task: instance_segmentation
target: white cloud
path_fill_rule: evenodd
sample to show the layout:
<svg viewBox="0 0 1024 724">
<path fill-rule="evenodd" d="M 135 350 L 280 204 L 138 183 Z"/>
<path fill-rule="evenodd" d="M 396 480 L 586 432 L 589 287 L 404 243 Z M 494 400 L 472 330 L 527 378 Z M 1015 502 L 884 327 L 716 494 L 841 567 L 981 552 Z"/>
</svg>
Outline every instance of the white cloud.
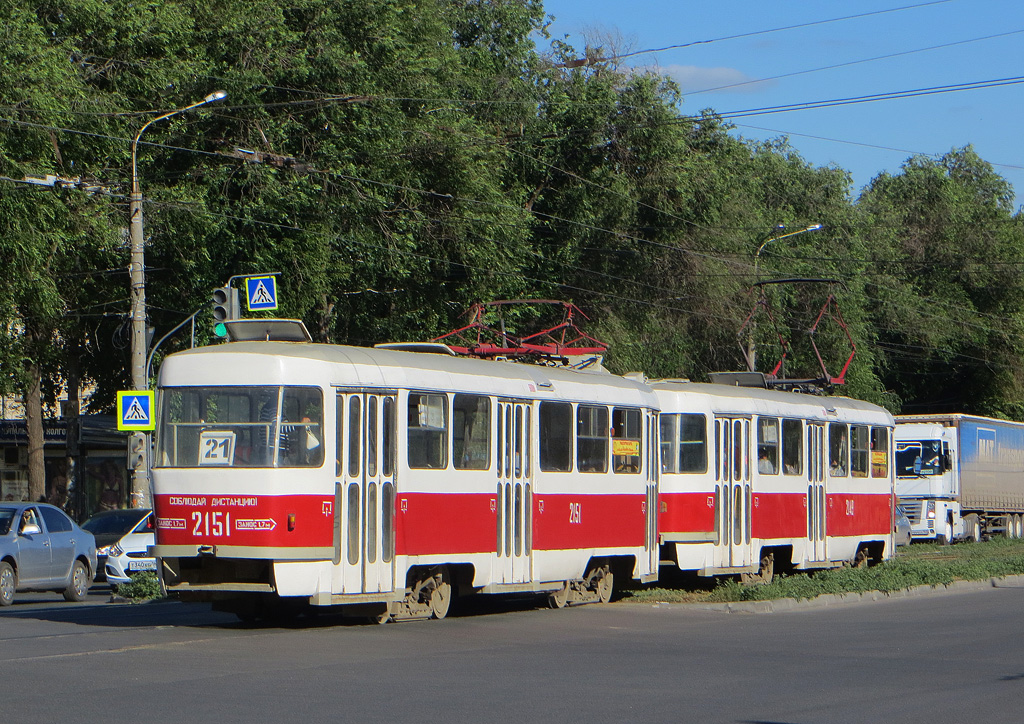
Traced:
<svg viewBox="0 0 1024 724">
<path fill-rule="evenodd" d="M 708 92 L 757 93 L 774 84 L 774 81 L 762 81 L 752 78 L 736 68 L 722 67 L 709 68 L 694 66 L 673 64 L 664 66 L 651 66 L 645 69 L 663 74 L 675 80 L 680 86 L 684 95 L 691 93 Z"/>
</svg>

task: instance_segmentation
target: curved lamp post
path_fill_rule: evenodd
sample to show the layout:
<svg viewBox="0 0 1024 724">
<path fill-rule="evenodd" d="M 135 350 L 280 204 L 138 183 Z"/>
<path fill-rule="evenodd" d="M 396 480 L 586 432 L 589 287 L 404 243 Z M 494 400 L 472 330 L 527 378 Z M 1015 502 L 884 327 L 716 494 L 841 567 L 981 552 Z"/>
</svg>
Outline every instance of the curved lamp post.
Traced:
<svg viewBox="0 0 1024 724">
<path fill-rule="evenodd" d="M 131 148 L 130 242 L 130 291 L 132 330 L 131 339 L 131 366 L 132 390 L 148 390 L 148 380 L 146 370 L 146 343 L 145 258 L 142 199 L 137 170 L 137 151 L 141 136 L 151 125 L 159 121 L 190 110 L 208 103 L 224 99 L 228 94 L 221 90 L 208 95 L 196 103 L 156 116 L 143 125 L 133 138 Z M 148 453 L 145 467 L 133 469 L 132 490 L 132 507 L 145 507 L 149 496 L 148 473 Z M 148 451 L 148 434 L 146 447 Z"/>
<path fill-rule="evenodd" d="M 770 237 L 759 246 L 754 257 L 754 269 L 755 285 L 760 281 L 759 274 L 759 262 L 760 256 L 765 247 L 771 243 L 787 238 L 808 232 L 817 231 L 823 228 L 822 223 L 816 223 L 799 230 L 788 233 Z M 752 318 L 749 330 L 747 346 L 747 356 L 748 368 L 750 372 L 756 371 L 756 344 L 754 340 L 755 334 L 756 323 Z M 780 230 L 784 228 L 780 225 L 777 229 Z"/>
</svg>

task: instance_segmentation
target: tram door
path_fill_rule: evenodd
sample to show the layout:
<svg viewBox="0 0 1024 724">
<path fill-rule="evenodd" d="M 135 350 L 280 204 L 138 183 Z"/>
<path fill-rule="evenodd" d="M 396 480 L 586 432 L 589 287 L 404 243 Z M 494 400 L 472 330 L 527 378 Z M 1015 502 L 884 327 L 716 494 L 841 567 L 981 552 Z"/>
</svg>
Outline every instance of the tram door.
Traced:
<svg viewBox="0 0 1024 724">
<path fill-rule="evenodd" d="M 715 567 L 735 568 L 751 565 L 750 511 L 751 493 L 750 451 L 750 419 L 722 417 L 715 420 L 717 457 L 716 464 L 716 507 L 717 549 L 715 557 Z"/>
<path fill-rule="evenodd" d="M 660 508 L 659 497 L 660 453 L 660 444 L 659 440 L 660 428 L 656 414 L 650 411 L 646 412 L 647 445 L 646 468 L 647 493 L 645 507 L 647 517 L 646 522 L 645 546 L 648 556 L 649 571 L 657 574 L 660 560 L 660 552 L 658 540 L 658 512 Z"/>
<path fill-rule="evenodd" d="M 498 401 L 496 433 L 497 477 L 495 502 L 496 522 L 496 555 L 499 574 L 495 579 L 503 583 L 520 583 L 532 580 L 532 475 L 534 464 L 531 447 L 532 433 L 532 409 L 528 403 L 513 401 Z"/>
<path fill-rule="evenodd" d="M 341 529 L 336 531 L 336 562 L 343 566 L 343 593 L 370 593 L 394 590 L 394 558 L 396 399 L 395 394 L 374 394 L 359 392 L 339 391 L 337 397 L 338 441 L 336 497 L 337 517 Z"/>
<path fill-rule="evenodd" d="M 825 502 L 825 426 L 821 424 L 809 424 L 807 428 L 808 470 L 807 515 L 808 559 L 816 561 L 827 561 Z"/>
</svg>

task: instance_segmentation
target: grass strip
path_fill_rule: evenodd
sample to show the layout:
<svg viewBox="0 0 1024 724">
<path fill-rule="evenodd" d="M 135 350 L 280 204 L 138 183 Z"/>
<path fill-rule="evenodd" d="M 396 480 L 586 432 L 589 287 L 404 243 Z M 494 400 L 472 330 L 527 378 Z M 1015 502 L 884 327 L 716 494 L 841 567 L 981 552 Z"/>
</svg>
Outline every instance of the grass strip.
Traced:
<svg viewBox="0 0 1024 724">
<path fill-rule="evenodd" d="M 764 585 L 743 585 L 733 578 L 719 579 L 713 588 L 702 590 L 691 587 L 643 589 L 625 592 L 622 600 L 634 602 L 680 602 L 684 603 L 754 601 L 788 598 L 811 599 L 824 594 L 860 593 L 872 591 L 891 592 L 904 590 L 923 585 L 937 586 L 946 585 L 958 580 L 971 581 L 1024 573 L 1024 540 L 997 538 L 989 541 L 942 546 L 931 544 L 916 544 L 898 549 L 895 557 L 878 565 L 860 569 L 848 567 L 777 576 L 772 583 Z"/>
</svg>

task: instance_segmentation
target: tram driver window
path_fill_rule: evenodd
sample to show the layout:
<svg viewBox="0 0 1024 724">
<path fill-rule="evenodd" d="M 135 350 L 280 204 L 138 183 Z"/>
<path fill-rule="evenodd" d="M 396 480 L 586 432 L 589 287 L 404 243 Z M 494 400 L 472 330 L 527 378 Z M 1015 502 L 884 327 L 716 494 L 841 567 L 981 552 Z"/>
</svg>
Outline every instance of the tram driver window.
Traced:
<svg viewBox="0 0 1024 724">
<path fill-rule="evenodd" d="M 762 474 L 777 474 L 779 470 L 779 419 L 760 417 L 757 424 L 758 438 L 758 472 Z"/>
<path fill-rule="evenodd" d="M 280 449 L 278 463 L 280 467 L 319 467 L 324 461 L 323 428 L 323 406 L 321 391 L 315 388 L 286 387 L 282 399 L 281 429 L 279 445 Z"/>
<path fill-rule="evenodd" d="M 848 473 L 848 460 L 849 452 L 848 429 L 847 425 L 843 423 L 829 423 L 829 466 L 831 475 L 835 477 L 845 477 Z"/>
<path fill-rule="evenodd" d="M 489 467 L 490 437 L 490 401 L 488 397 L 474 395 L 456 394 L 453 399 L 453 423 L 452 427 L 453 443 L 453 464 L 456 469 L 485 470 Z"/>
<path fill-rule="evenodd" d="M 433 469 L 444 469 L 447 465 L 448 426 L 447 407 L 447 399 L 445 395 L 436 395 L 410 393 L 408 404 L 408 460 L 410 468 Z"/>
</svg>

